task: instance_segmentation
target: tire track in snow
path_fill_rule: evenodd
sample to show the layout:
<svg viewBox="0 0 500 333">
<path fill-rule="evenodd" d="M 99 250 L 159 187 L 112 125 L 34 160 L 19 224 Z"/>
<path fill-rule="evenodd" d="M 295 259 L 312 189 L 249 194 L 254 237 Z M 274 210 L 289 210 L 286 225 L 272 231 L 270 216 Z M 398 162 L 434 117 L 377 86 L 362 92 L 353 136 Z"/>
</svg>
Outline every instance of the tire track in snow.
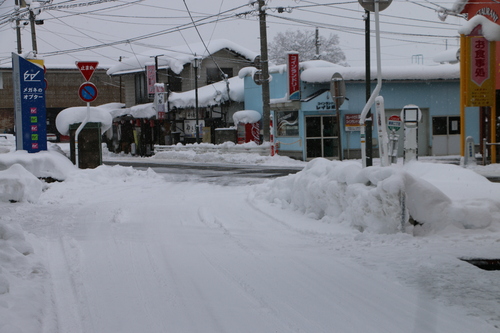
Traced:
<svg viewBox="0 0 500 333">
<path fill-rule="evenodd" d="M 75 255 L 74 246 L 68 244 L 68 240 L 63 238 L 49 243 L 47 251 L 49 270 L 51 276 L 52 290 L 52 300 L 56 309 L 56 317 L 58 332 L 63 333 L 71 332 L 72 333 L 82 333 L 90 331 L 85 329 L 87 325 L 83 322 L 91 323 L 91 321 L 85 320 L 89 315 L 88 309 L 85 308 L 85 296 L 82 289 L 82 283 L 77 281 L 74 262 L 68 258 L 69 253 Z M 75 256 L 71 259 L 76 260 Z"/>
</svg>

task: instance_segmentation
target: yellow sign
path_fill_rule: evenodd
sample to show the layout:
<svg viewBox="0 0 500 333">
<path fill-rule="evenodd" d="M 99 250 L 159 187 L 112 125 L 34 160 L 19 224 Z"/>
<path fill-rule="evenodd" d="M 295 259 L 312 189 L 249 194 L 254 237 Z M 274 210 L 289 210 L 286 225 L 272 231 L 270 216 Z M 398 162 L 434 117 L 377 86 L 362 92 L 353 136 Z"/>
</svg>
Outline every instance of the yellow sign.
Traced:
<svg viewBox="0 0 500 333">
<path fill-rule="evenodd" d="M 482 36 L 466 36 L 466 77 L 465 75 L 466 85 L 465 89 L 466 95 L 465 102 L 467 107 L 493 106 L 495 102 L 495 70 L 496 66 L 495 55 L 495 42 L 490 42 Z"/>
</svg>

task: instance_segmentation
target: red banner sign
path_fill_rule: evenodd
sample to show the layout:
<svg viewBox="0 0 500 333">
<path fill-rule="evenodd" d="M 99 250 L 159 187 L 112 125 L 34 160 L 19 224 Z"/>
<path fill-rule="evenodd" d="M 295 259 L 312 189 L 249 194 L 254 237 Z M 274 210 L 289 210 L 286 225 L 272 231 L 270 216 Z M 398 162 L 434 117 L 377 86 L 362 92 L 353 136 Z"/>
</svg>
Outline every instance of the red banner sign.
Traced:
<svg viewBox="0 0 500 333">
<path fill-rule="evenodd" d="M 298 53 L 290 52 L 288 55 L 287 67 L 288 69 L 288 84 L 289 100 L 300 100 L 300 81 L 299 74 L 300 76 L 299 65 L 299 57 Z"/>
</svg>

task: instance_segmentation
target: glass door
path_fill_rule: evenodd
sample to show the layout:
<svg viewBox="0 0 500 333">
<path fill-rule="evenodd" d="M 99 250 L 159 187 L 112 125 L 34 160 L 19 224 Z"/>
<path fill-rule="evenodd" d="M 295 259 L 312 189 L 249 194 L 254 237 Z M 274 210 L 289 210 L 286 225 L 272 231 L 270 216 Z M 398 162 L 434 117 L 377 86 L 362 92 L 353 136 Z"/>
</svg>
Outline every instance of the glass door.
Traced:
<svg viewBox="0 0 500 333">
<path fill-rule="evenodd" d="M 308 116 L 306 119 L 306 145 L 307 159 L 310 159 L 318 157 L 331 158 L 338 158 L 339 144 L 337 121 L 337 116 Z"/>
</svg>

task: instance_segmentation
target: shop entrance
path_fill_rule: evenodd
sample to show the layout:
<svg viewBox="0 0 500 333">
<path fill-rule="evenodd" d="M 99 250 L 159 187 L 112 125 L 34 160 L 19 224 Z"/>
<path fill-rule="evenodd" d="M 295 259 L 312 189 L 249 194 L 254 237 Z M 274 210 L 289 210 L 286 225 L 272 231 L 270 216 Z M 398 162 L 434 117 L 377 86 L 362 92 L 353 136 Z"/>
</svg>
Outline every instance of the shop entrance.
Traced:
<svg viewBox="0 0 500 333">
<path fill-rule="evenodd" d="M 433 142 L 432 151 L 433 155 L 439 156 L 444 155 L 460 155 L 460 116 L 439 116 L 432 118 Z"/>
<path fill-rule="evenodd" d="M 339 142 L 337 122 L 337 116 L 308 116 L 305 118 L 306 122 L 306 159 L 310 159 L 318 157 L 331 158 L 329 159 L 338 158 L 339 149 L 338 148 Z"/>
</svg>

